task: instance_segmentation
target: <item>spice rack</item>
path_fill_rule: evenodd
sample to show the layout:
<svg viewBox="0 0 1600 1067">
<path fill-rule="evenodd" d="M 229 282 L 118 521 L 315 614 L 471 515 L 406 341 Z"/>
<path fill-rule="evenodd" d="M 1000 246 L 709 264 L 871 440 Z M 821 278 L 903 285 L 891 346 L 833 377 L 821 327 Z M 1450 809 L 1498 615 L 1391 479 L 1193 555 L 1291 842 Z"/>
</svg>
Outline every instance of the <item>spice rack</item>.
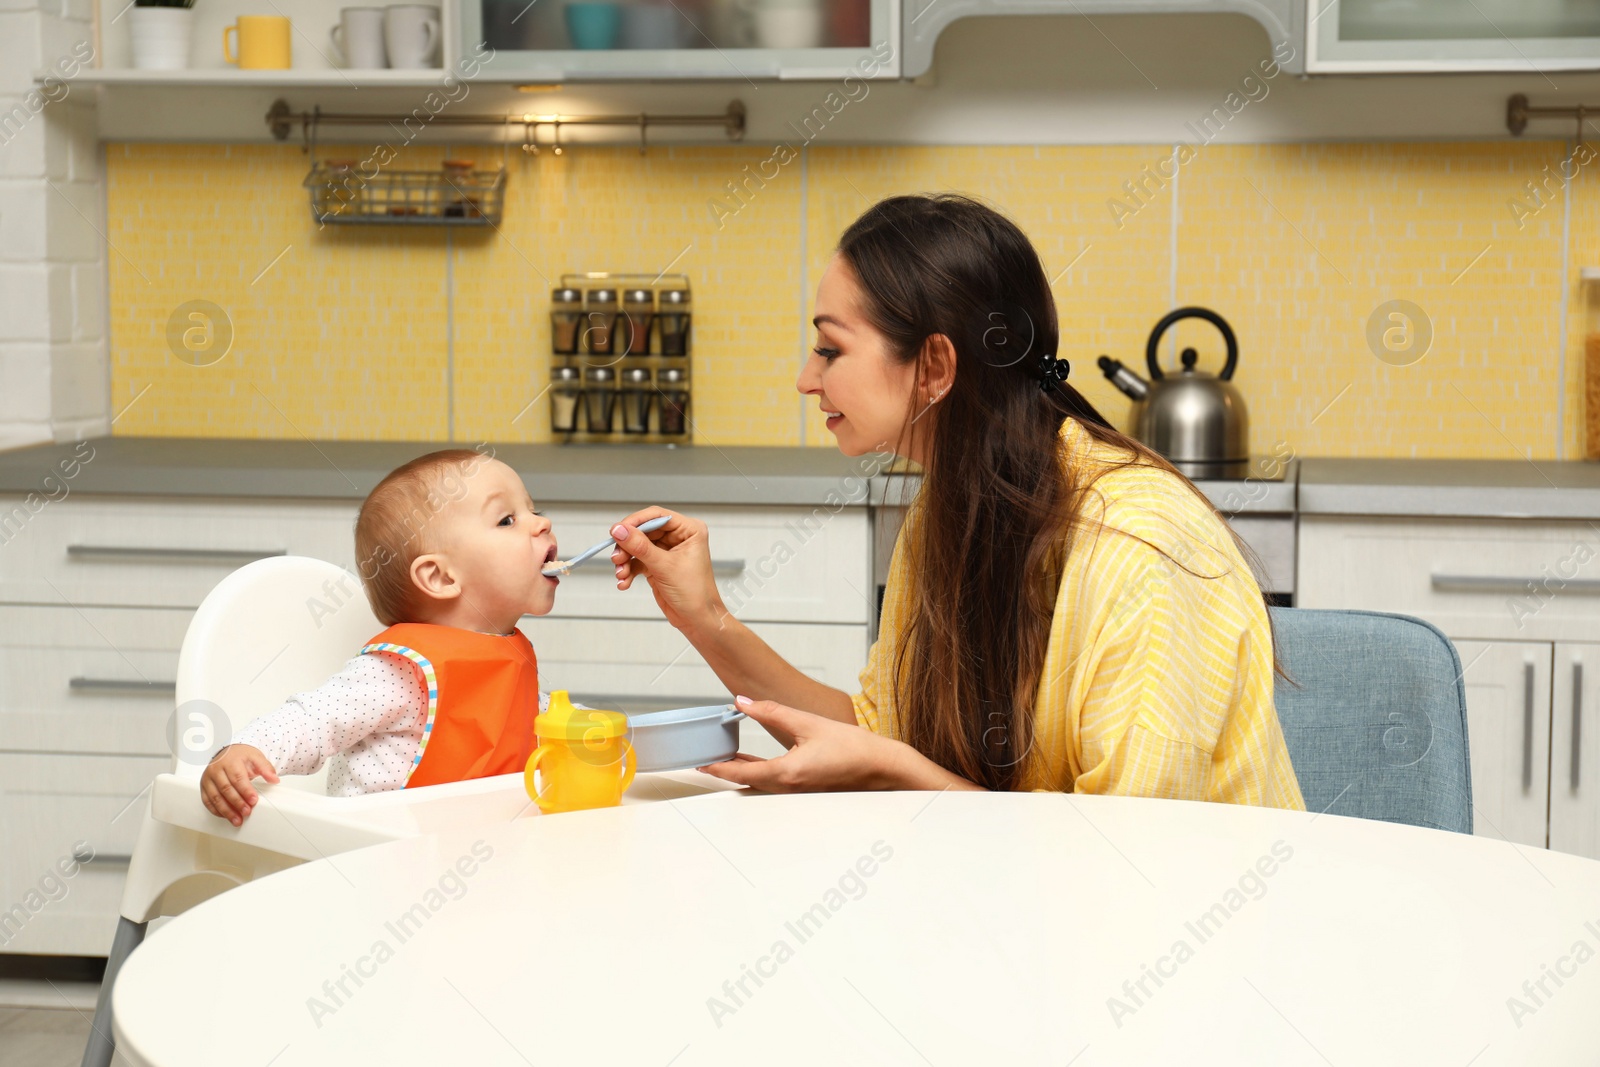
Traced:
<svg viewBox="0 0 1600 1067">
<path fill-rule="evenodd" d="M 565 273 L 552 293 L 550 311 L 552 352 L 550 406 L 552 432 L 565 442 L 626 442 L 688 443 L 692 435 L 692 382 L 690 372 L 692 301 L 688 276 L 680 274 L 635 274 L 616 272 Z"/>
<path fill-rule="evenodd" d="M 309 190 L 311 214 L 319 224 L 386 224 L 497 227 L 501 221 L 506 173 L 503 165 L 494 170 L 476 170 L 471 160 L 447 160 L 440 171 L 378 171 L 369 178 L 355 160 L 314 163 L 303 184 Z"/>
</svg>

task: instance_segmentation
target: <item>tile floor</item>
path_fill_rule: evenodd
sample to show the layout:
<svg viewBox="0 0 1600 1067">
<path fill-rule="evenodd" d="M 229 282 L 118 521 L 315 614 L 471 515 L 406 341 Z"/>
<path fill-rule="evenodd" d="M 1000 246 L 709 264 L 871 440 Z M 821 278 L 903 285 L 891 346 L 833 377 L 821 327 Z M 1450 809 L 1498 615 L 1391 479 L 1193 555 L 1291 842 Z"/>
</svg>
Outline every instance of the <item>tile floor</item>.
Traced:
<svg viewBox="0 0 1600 1067">
<path fill-rule="evenodd" d="M 98 982 L 47 970 L 43 974 L 31 968 L 2 968 L 0 975 L 0 1065 L 7 1067 L 79 1067 L 90 1030 L 98 991 Z M 126 1067 L 127 1061 L 118 1056 L 113 1067 Z"/>
</svg>

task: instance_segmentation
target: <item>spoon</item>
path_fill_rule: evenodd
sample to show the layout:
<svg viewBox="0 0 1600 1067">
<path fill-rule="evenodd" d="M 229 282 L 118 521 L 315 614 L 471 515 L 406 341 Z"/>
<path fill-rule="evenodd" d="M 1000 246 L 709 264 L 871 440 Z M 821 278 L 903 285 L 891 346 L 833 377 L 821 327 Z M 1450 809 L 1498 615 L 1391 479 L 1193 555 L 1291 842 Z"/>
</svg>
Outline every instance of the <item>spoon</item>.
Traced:
<svg viewBox="0 0 1600 1067">
<path fill-rule="evenodd" d="M 614 539 L 608 538 L 568 560 L 553 559 L 542 568 L 542 574 L 549 576 L 570 573 L 572 568 L 582 563 L 615 544 Z M 639 532 L 648 533 L 660 528 L 668 522 L 670 516 L 662 516 L 645 522 L 636 527 Z"/>
</svg>

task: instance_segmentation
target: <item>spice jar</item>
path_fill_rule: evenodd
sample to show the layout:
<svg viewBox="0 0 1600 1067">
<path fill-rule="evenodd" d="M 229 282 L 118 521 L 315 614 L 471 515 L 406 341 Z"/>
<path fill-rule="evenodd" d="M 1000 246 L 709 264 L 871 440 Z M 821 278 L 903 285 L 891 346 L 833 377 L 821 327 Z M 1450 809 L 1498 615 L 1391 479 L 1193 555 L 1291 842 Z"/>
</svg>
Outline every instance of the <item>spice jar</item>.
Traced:
<svg viewBox="0 0 1600 1067">
<path fill-rule="evenodd" d="M 620 391 L 620 400 L 622 412 L 622 430 L 626 433 L 641 434 L 649 432 L 649 416 L 654 397 L 651 387 L 651 371 L 646 367 L 631 367 L 624 370 L 622 376 L 623 385 Z"/>
<path fill-rule="evenodd" d="M 552 291 L 551 322 L 552 351 L 556 354 L 574 354 L 578 351 L 579 333 L 583 313 L 582 304 L 582 294 L 576 288 L 558 288 Z"/>
<path fill-rule="evenodd" d="M 581 397 L 583 392 L 578 368 L 570 366 L 557 366 L 552 370 L 551 403 L 551 424 L 553 433 L 572 433 L 578 429 L 578 413 Z"/>
<path fill-rule="evenodd" d="M 447 159 L 442 162 L 444 185 L 442 192 L 443 203 L 440 214 L 446 217 L 478 217 L 477 199 L 472 193 L 474 186 L 472 176 L 475 160 Z"/>
<path fill-rule="evenodd" d="M 356 160 L 335 160 L 325 163 L 327 179 L 325 190 L 320 198 L 321 216 L 364 213 L 363 204 L 365 198 L 359 194 L 364 185 L 356 175 Z"/>
<path fill-rule="evenodd" d="M 686 433 L 688 417 L 689 395 L 686 371 L 680 367 L 662 368 L 658 375 L 660 403 L 658 418 L 660 433 L 664 435 L 682 435 Z"/>
<path fill-rule="evenodd" d="M 649 354 L 650 349 L 650 336 L 654 318 L 654 293 L 648 289 L 628 289 L 623 293 L 623 311 L 618 324 L 623 354 L 636 356 Z"/>
<path fill-rule="evenodd" d="M 689 290 L 663 290 L 660 295 L 660 306 L 657 316 L 661 354 L 668 356 L 683 356 L 687 354 L 691 319 Z"/>
<path fill-rule="evenodd" d="M 618 317 L 617 291 L 609 288 L 588 289 L 584 315 L 583 340 L 584 349 L 591 354 L 610 354 L 613 349 L 616 321 Z"/>
<path fill-rule="evenodd" d="M 584 397 L 587 430 L 591 433 L 611 433 L 617 397 L 614 372 L 609 366 L 588 367 L 584 373 L 585 383 Z"/>
</svg>

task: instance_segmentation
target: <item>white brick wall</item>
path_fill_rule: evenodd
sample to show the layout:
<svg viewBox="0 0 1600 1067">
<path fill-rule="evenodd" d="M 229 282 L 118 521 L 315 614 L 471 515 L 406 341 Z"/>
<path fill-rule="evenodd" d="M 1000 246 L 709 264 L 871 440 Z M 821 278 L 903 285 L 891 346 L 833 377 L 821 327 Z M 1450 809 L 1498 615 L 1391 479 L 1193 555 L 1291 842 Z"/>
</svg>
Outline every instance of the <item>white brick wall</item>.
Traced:
<svg viewBox="0 0 1600 1067">
<path fill-rule="evenodd" d="M 32 74 L 71 54 L 75 43 L 92 39 L 88 5 L 81 0 L 0 0 L 0 448 L 108 433 L 111 419 L 109 392 L 107 261 L 103 156 L 97 137 L 93 91 L 75 84 L 49 101 L 37 93 Z"/>
</svg>

